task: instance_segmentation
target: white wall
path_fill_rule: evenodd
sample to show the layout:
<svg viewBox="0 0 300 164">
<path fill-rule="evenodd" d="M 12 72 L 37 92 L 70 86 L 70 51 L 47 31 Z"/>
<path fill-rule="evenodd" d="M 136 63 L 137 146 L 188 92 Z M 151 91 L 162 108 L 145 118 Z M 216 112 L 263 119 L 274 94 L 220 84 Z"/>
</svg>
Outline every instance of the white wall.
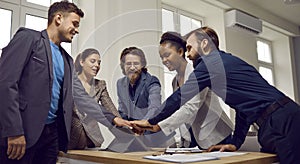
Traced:
<svg viewBox="0 0 300 164">
<path fill-rule="evenodd" d="M 299 80 L 300 74 L 300 64 L 299 66 L 300 60 L 300 46 L 296 46 L 299 45 L 300 45 L 300 36 L 296 37 L 295 36 L 292 40 L 293 42 L 294 58 L 293 62 L 294 64 L 295 69 L 294 76 L 299 78 L 295 78 L 295 80 L 294 78 L 296 86 L 300 86 L 300 78 Z M 295 97 L 297 102 L 300 103 L 300 95 L 299 97 L 300 91 L 300 87 L 295 87 L 296 93 L 297 91 L 296 97 Z"/>
<path fill-rule="evenodd" d="M 163 72 L 158 53 L 158 43 L 161 32 L 161 15 L 160 6 L 161 4 L 159 0 L 103 0 L 99 1 L 95 0 L 89 0 L 91 3 L 86 4 L 86 0 L 80 0 L 80 6 L 86 14 L 85 18 L 82 21 L 80 29 L 80 35 L 78 41 L 79 51 L 81 51 L 88 47 L 94 47 L 98 49 L 102 57 L 101 69 L 98 78 L 106 80 L 108 90 L 116 106 L 117 104 L 117 99 L 116 80 L 123 76 L 119 64 L 119 59 L 121 51 L 125 48 L 131 46 L 136 46 L 144 50 L 148 64 L 149 72 L 161 79 L 161 83 L 163 83 Z"/>
<path fill-rule="evenodd" d="M 258 67 L 258 63 L 256 51 L 256 38 L 259 37 L 269 40 L 273 43 L 274 62 L 275 64 L 275 80 L 278 88 L 292 98 L 296 97 L 294 91 L 298 89 L 295 83 L 294 68 L 292 64 L 294 52 L 290 50 L 292 46 L 290 43 L 291 38 L 289 34 L 294 32 L 295 28 L 290 23 L 283 20 L 244 1 L 222 0 L 218 1 L 202 0 L 185 0 L 105 0 L 98 1 L 96 0 L 89 0 L 88 5 L 85 0 L 79 0 L 80 7 L 85 11 L 86 15 L 81 24 L 80 35 L 78 39 L 78 51 L 88 47 L 96 47 L 102 55 L 102 64 L 100 74 L 100 78 L 107 81 L 109 93 L 117 106 L 116 86 L 116 80 L 122 76 L 121 70 L 119 66 L 119 56 L 123 48 L 134 45 L 140 47 L 145 51 L 148 64 L 149 72 L 157 76 L 161 81 L 162 85 L 164 84 L 162 64 L 158 56 L 157 46 L 161 32 L 161 15 L 160 11 L 162 3 L 175 7 L 200 16 L 204 18 L 204 24 L 215 29 L 219 36 L 220 44 L 220 48 L 241 58 L 253 66 Z M 257 36 L 241 31 L 231 29 L 224 26 L 224 12 L 232 7 L 237 8 L 263 19 L 263 33 Z M 283 32 L 288 31 L 288 33 Z"/>
</svg>

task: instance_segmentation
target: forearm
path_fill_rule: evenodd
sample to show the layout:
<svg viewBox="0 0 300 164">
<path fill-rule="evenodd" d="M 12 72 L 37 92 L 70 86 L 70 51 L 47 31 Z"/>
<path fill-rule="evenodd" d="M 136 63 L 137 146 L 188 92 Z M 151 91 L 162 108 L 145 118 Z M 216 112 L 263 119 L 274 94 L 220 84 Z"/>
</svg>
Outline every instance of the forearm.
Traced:
<svg viewBox="0 0 300 164">
<path fill-rule="evenodd" d="M 106 88 L 106 85 L 104 81 L 103 86 L 104 84 L 104 88 L 103 91 L 99 94 L 101 94 L 100 96 L 100 100 L 99 100 L 103 106 L 104 106 L 106 110 L 110 112 L 116 116 L 121 117 L 113 102 L 112 101 Z"/>
<path fill-rule="evenodd" d="M 158 123 L 158 124 L 163 132 L 166 134 L 168 134 L 172 132 L 176 129 L 180 127 L 180 125 L 184 124 L 189 124 L 191 125 L 195 119 L 196 116 L 201 104 L 203 100 L 200 100 L 200 94 L 198 94 L 194 97 L 184 105 L 178 110 L 169 117 L 162 121 Z"/>
<path fill-rule="evenodd" d="M 242 145 L 244 141 L 248 131 L 250 127 L 250 125 L 247 121 L 239 117 L 238 114 L 236 115 L 235 128 L 234 133 L 232 138 L 230 142 L 228 143 L 235 145 L 237 149 L 239 149 L 241 145 Z"/>
<path fill-rule="evenodd" d="M 151 87 L 149 91 L 148 106 L 148 111 L 146 115 L 145 115 L 143 119 L 148 119 L 153 117 L 159 113 L 159 108 L 161 104 L 161 95 L 160 93 L 161 89 L 159 85 L 155 85 Z"/>
<path fill-rule="evenodd" d="M 106 114 L 106 110 L 101 108 L 99 104 L 91 97 L 87 94 L 76 74 L 74 70 L 73 77 L 73 94 L 74 102 L 78 110 L 82 111 L 99 122 L 106 126 L 112 126 L 112 117 L 114 117 L 113 114 L 112 114 L 108 112 Z"/>
</svg>

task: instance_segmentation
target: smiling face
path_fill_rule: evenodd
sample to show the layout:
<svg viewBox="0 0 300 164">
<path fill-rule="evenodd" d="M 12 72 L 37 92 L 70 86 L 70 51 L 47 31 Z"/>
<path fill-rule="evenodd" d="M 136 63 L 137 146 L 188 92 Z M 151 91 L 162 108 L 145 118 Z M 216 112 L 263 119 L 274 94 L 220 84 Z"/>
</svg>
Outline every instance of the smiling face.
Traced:
<svg viewBox="0 0 300 164">
<path fill-rule="evenodd" d="M 136 83 L 135 82 L 139 77 L 142 71 L 142 67 L 141 60 L 140 56 L 135 55 L 131 54 L 127 54 L 125 57 L 124 68 L 126 76 L 130 79 L 130 83 L 132 84 Z"/>
<path fill-rule="evenodd" d="M 169 70 L 170 71 L 179 70 L 180 66 L 180 62 L 183 61 L 184 61 L 182 55 L 183 57 L 183 52 L 182 50 L 177 51 L 176 47 L 171 45 L 171 43 L 164 43 L 160 45 L 159 50 L 160 57 L 162 61 L 162 62 Z"/>
<path fill-rule="evenodd" d="M 101 64 L 100 55 L 98 54 L 93 54 L 89 55 L 83 62 L 81 59 L 80 64 L 82 67 L 82 73 L 83 73 L 88 77 L 92 77 L 96 76 L 100 69 L 100 62 Z"/>
<path fill-rule="evenodd" d="M 75 35 L 79 33 L 79 29 L 78 31 L 80 20 L 80 16 L 75 13 L 71 12 L 73 13 L 65 13 L 61 15 L 60 24 L 58 28 L 59 32 L 59 37 L 61 42 L 67 42 L 71 43 L 74 36 Z"/>
</svg>

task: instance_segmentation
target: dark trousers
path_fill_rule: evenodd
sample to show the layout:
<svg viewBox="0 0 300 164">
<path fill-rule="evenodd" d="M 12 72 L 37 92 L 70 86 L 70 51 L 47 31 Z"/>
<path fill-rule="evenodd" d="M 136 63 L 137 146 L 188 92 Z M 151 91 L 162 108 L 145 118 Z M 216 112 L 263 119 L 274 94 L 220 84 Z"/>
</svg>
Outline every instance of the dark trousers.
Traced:
<svg viewBox="0 0 300 164">
<path fill-rule="evenodd" d="M 0 147 L 0 164 L 55 164 L 57 159 L 58 151 L 58 134 L 56 122 L 45 126 L 42 133 L 40 137 L 35 145 L 27 149 L 26 150 L 25 155 L 19 160 L 14 160 L 8 159 L 8 157 L 6 153 L 7 149 L 7 147 Z"/>
<path fill-rule="evenodd" d="M 280 163 L 287 164 L 299 164 L 300 162 L 300 109 L 299 105 L 291 101 L 278 109 L 270 115 L 262 125 L 259 130 L 258 137 L 259 142 L 262 147 L 261 151 L 269 153 L 277 153 Z"/>
</svg>

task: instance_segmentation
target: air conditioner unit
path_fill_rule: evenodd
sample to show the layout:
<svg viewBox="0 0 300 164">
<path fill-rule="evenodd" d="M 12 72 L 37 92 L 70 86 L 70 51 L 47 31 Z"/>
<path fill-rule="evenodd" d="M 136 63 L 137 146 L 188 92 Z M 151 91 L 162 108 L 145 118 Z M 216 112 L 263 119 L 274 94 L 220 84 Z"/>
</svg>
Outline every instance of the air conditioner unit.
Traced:
<svg viewBox="0 0 300 164">
<path fill-rule="evenodd" d="M 225 21 L 226 27 L 231 27 L 240 29 L 245 30 L 252 33 L 257 34 L 261 33 L 262 31 L 262 21 L 256 17 L 253 16 L 239 10 L 233 9 L 234 10 L 227 11 L 225 14 Z"/>
</svg>

